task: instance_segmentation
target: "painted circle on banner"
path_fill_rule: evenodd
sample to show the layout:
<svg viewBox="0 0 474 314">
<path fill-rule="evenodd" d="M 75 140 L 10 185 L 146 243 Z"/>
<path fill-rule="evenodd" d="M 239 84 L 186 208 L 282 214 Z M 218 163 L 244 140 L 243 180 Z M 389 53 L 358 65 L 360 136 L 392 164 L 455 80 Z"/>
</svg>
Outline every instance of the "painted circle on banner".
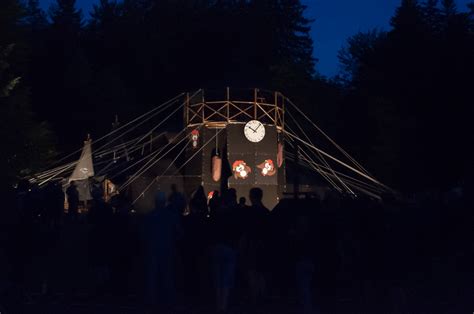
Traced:
<svg viewBox="0 0 474 314">
<path fill-rule="evenodd" d="M 263 124 L 260 121 L 256 120 L 252 120 L 248 122 L 247 122 L 244 128 L 244 134 L 247 139 L 251 142 L 256 143 L 260 142 L 265 136 L 265 128 Z"/>
</svg>

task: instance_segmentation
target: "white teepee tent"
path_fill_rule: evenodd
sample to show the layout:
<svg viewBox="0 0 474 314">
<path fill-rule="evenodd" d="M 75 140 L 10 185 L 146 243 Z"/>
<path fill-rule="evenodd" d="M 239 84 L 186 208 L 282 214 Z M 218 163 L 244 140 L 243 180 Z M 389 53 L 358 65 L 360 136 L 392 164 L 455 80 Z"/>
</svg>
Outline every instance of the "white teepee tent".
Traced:
<svg viewBox="0 0 474 314">
<path fill-rule="evenodd" d="M 79 200 L 84 201 L 91 200 L 92 198 L 90 188 L 89 178 L 94 176 L 94 169 L 92 155 L 91 142 L 93 142 L 89 139 L 84 142 L 84 146 L 82 151 L 81 156 L 71 176 L 69 177 L 68 182 L 75 181 L 77 188 L 79 192 Z"/>
</svg>

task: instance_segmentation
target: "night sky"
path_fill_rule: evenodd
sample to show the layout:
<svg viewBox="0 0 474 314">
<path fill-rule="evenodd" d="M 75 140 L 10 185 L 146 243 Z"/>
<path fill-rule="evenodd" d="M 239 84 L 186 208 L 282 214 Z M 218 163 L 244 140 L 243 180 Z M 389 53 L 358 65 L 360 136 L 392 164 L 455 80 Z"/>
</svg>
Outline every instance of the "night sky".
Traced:
<svg viewBox="0 0 474 314">
<path fill-rule="evenodd" d="M 352 0 L 301 0 L 308 5 L 307 16 L 315 20 L 312 29 L 312 34 L 314 41 L 314 55 L 319 61 L 317 65 L 318 72 L 327 76 L 331 76 L 337 73 L 338 67 L 337 53 L 348 37 L 360 31 L 366 31 L 372 28 L 387 29 L 390 19 L 401 0 L 360 0 L 356 1 Z M 84 15 L 87 19 L 89 10 L 97 0 L 77 0 L 79 6 L 83 9 Z M 471 0 L 458 0 L 457 3 L 460 10 L 465 10 L 467 3 Z M 44 8 L 47 8 L 53 0 L 40 0 Z"/>
</svg>

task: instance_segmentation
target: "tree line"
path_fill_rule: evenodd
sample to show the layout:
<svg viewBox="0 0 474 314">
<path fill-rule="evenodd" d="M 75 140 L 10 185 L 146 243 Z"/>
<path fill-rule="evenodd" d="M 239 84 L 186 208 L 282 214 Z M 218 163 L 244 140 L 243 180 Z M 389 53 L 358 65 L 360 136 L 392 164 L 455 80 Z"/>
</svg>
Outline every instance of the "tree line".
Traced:
<svg viewBox="0 0 474 314">
<path fill-rule="evenodd" d="M 86 19 L 74 0 L 56 0 L 46 12 L 41 9 L 37 0 L 4 0 L 0 5 L 0 75 L 2 136 L 9 143 L 1 159 L 2 167 L 13 177 L 36 170 L 60 151 L 67 151 L 80 145 L 87 133 L 100 134 L 109 131 L 115 115 L 125 121 L 183 91 L 199 88 L 259 87 L 281 91 L 298 104 L 333 137 L 382 181 L 402 191 L 419 190 L 428 187 L 449 186 L 467 178 L 472 171 L 470 147 L 472 143 L 471 113 L 474 60 L 474 4 L 465 12 L 457 9 L 454 0 L 427 1 L 403 0 L 392 18 L 390 30 L 373 30 L 351 36 L 339 54 L 341 72 L 335 78 L 326 78 L 319 74 L 313 54 L 313 43 L 309 33 L 312 22 L 305 14 L 305 6 L 298 0 L 99 0 Z"/>
<path fill-rule="evenodd" d="M 338 79 L 344 93 L 345 117 L 351 117 L 344 126 L 355 130 L 351 135 L 361 140 L 359 150 L 364 152 L 366 163 L 375 169 L 380 169 L 377 173 L 391 181 L 400 189 L 411 191 L 423 188 L 445 188 L 468 181 L 472 182 L 472 159 L 473 129 L 472 118 L 474 99 L 472 89 L 474 81 L 474 3 L 468 4 L 469 12 L 464 12 L 458 9 L 454 0 L 427 0 L 422 2 L 414 0 L 403 0 L 392 18 L 389 31 L 373 30 L 355 35 L 348 39 L 346 46 L 339 53 L 341 73 Z"/>
</svg>

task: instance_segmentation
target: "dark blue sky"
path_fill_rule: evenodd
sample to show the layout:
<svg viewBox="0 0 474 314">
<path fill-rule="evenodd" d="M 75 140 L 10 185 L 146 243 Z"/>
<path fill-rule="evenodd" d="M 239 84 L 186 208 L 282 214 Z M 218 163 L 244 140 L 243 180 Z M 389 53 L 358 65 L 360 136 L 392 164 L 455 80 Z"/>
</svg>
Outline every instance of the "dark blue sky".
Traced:
<svg viewBox="0 0 474 314">
<path fill-rule="evenodd" d="M 315 20 L 312 26 L 312 36 L 314 40 L 314 56 L 320 60 L 317 65 L 317 69 L 322 75 L 331 76 L 337 73 L 338 67 L 337 53 L 348 37 L 360 31 L 366 31 L 374 27 L 385 29 L 388 27 L 390 18 L 399 4 L 401 0 L 302 0 L 308 7 L 307 16 Z M 77 0 L 78 5 L 82 8 L 85 16 L 96 0 Z M 467 4 L 470 0 L 456 0 L 460 10 L 465 10 Z M 40 0 L 45 9 L 54 0 Z"/>
</svg>

